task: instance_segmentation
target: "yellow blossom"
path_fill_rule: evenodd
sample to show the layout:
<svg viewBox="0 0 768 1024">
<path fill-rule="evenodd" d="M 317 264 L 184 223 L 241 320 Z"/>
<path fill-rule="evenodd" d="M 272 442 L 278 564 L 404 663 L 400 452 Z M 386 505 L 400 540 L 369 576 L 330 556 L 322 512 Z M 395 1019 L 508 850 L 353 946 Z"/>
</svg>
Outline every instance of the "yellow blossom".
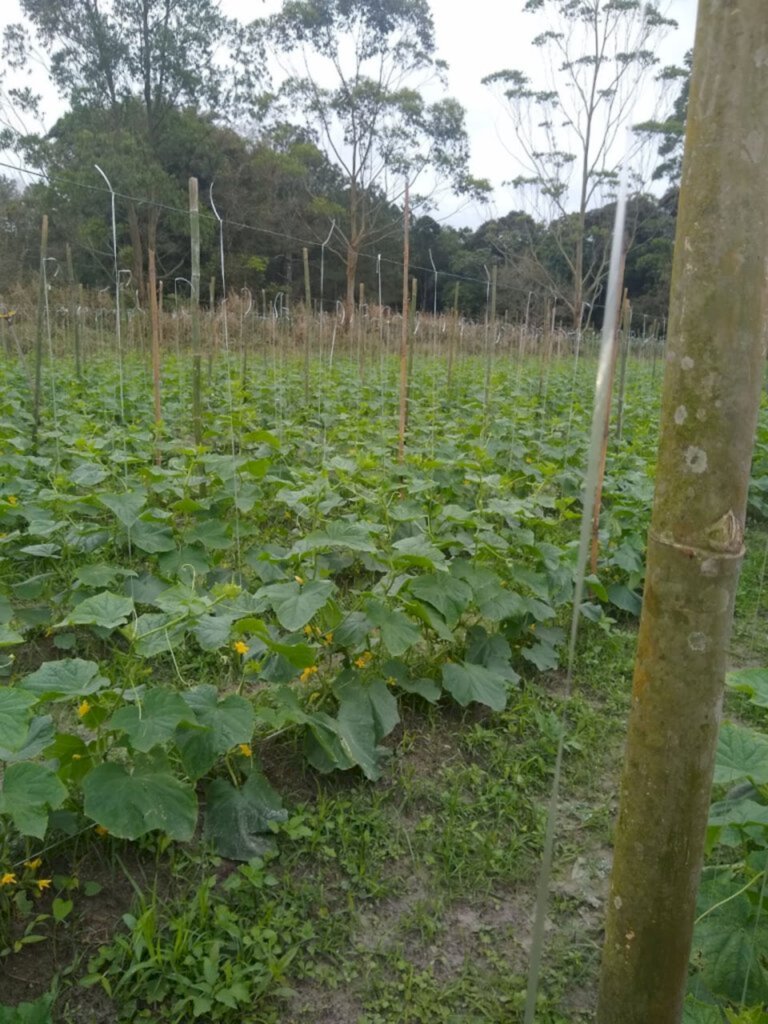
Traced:
<svg viewBox="0 0 768 1024">
<path fill-rule="evenodd" d="M 333 641 L 334 636 L 333 632 L 329 632 L 325 634 L 323 639 L 326 644 L 331 644 Z"/>
<path fill-rule="evenodd" d="M 12 506 L 16 506 L 18 503 L 18 498 L 14 495 L 9 495 L 5 498 L 7 503 Z"/>
<path fill-rule="evenodd" d="M 300 682 L 304 684 L 309 683 L 312 677 L 318 672 L 318 667 L 313 665 L 308 667 L 303 670 L 300 676 Z"/>
<path fill-rule="evenodd" d="M 387 685 L 391 687 L 395 687 L 397 685 L 397 681 L 395 677 L 391 676 L 389 676 L 386 680 Z"/>
<path fill-rule="evenodd" d="M 39 892 L 42 892 L 50 887 L 52 883 L 52 879 L 47 879 L 41 878 L 36 880 L 36 884 L 38 888 Z"/>
<path fill-rule="evenodd" d="M 77 761 L 82 759 L 82 755 L 80 754 L 74 753 L 76 754 L 72 754 L 72 758 L 71 758 L 73 761 Z"/>
<path fill-rule="evenodd" d="M 308 624 L 304 626 L 303 630 L 304 634 L 308 637 L 312 635 L 313 631 L 313 627 Z"/>
<path fill-rule="evenodd" d="M 87 700 L 83 700 L 78 707 L 77 712 L 78 716 L 82 718 L 91 710 L 91 706 Z"/>
<path fill-rule="evenodd" d="M 95 830 L 98 835 L 103 838 L 107 836 L 109 832 L 107 828 L 101 825 L 96 825 Z"/>
<path fill-rule="evenodd" d="M 242 641 L 237 641 L 233 644 L 233 648 L 238 655 L 243 655 L 247 654 L 250 649 L 249 646 Z"/>
<path fill-rule="evenodd" d="M 17 880 L 15 874 L 10 872 L 5 872 L 0 878 L 0 886 L 4 886 L 8 885 L 15 884 Z"/>
<path fill-rule="evenodd" d="M 304 585 L 304 579 L 300 576 L 295 574 L 294 578 L 296 582 L 300 585 Z"/>
<path fill-rule="evenodd" d="M 362 669 L 366 667 L 374 657 L 370 651 L 365 651 L 365 652 L 356 659 L 355 658 L 354 664 L 357 668 Z"/>
<path fill-rule="evenodd" d="M 252 757 L 252 748 L 250 744 L 246 743 L 241 743 L 238 747 L 239 751 L 243 756 L 248 758 Z"/>
<path fill-rule="evenodd" d="M 41 866 L 42 862 L 42 858 L 35 858 L 35 859 L 24 862 L 24 867 L 30 870 L 36 870 Z"/>
</svg>

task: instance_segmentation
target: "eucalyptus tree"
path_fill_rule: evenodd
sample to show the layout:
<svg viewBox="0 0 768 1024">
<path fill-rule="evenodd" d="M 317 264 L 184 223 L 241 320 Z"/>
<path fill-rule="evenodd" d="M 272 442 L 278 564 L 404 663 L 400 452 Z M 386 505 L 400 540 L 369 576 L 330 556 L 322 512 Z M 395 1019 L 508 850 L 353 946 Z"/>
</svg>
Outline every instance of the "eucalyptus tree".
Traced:
<svg viewBox="0 0 768 1024">
<path fill-rule="evenodd" d="M 540 263 L 551 291 L 565 304 L 575 325 L 581 324 L 584 308 L 592 303 L 603 282 L 607 266 L 607 244 L 587 246 L 587 212 L 592 206 L 601 204 L 614 190 L 624 149 L 623 134 L 632 113 L 636 95 L 657 62 L 654 46 L 673 24 L 654 3 L 637 0 L 526 0 L 522 10 L 536 15 L 546 27 L 532 41 L 541 53 L 542 80 L 535 82 L 521 70 L 501 69 L 482 79 L 500 99 L 511 119 L 515 139 L 509 148 L 523 167 L 512 183 L 520 189 L 537 220 L 551 224 L 549 233 L 568 272 L 565 286 Z"/>
<path fill-rule="evenodd" d="M 317 131 L 319 142 L 342 171 L 346 189 L 346 220 L 342 232 L 346 278 L 346 304 L 349 323 L 353 312 L 358 264 L 362 249 L 392 231 L 391 206 L 403 197 L 405 181 L 409 181 L 412 209 L 424 205 L 436 179 L 460 195 L 482 195 L 488 184 L 471 178 L 468 168 L 469 151 L 463 109 L 455 99 L 444 98 L 429 102 L 424 93 L 444 87 L 445 64 L 437 58 L 433 19 L 427 0 L 287 0 L 279 13 L 259 23 L 273 47 L 290 60 L 289 74 L 281 89 L 282 98 Z"/>
</svg>

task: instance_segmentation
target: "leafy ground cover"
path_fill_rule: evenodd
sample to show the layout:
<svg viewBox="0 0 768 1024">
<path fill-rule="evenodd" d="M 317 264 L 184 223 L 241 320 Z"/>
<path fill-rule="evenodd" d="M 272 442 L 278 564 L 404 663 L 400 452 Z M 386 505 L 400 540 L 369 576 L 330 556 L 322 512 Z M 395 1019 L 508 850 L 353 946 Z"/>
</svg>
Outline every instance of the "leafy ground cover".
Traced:
<svg viewBox="0 0 768 1024">
<path fill-rule="evenodd" d="M 462 361 L 451 374 L 440 360 L 419 359 L 411 395 L 407 459 L 396 462 L 397 367 L 390 359 L 318 361 L 310 366 L 270 354 L 248 367 L 218 359 L 209 366 L 203 445 L 192 443 L 189 363 L 168 361 L 163 382 L 164 422 L 152 423 L 150 384 L 143 362 L 93 362 L 85 387 L 63 365 L 47 375 L 42 425 L 35 433 L 25 380 L 11 364 L 0 365 L 0 672 L 0 715 L 3 975 L 0 1003 L 35 997 L 57 977 L 56 1020 L 447 1022 L 515 1020 L 521 1013 L 533 891 L 563 699 L 560 659 L 570 603 L 593 368 L 565 363 Z M 655 386 L 647 365 L 631 364 L 622 441 L 612 443 L 606 473 L 599 574 L 590 578 L 574 696 L 568 707 L 567 772 L 541 1009 L 542 1021 L 590 1020 L 621 734 L 625 717 L 653 472 Z M 741 663 L 765 653 L 756 642 L 764 577 L 763 551 L 751 555 L 737 640 Z M 700 944 L 696 1014 L 710 1014 L 713 999 L 749 1002 L 708 975 L 728 928 Z M 740 827 L 735 857 L 763 826 L 759 791 L 734 824 L 732 799 L 712 834 L 713 852 Z M 733 755 L 717 781 L 765 783 Z M 742 894 L 759 919 L 764 875 L 754 873 Z M 751 510 L 762 515 L 761 435 Z"/>
</svg>

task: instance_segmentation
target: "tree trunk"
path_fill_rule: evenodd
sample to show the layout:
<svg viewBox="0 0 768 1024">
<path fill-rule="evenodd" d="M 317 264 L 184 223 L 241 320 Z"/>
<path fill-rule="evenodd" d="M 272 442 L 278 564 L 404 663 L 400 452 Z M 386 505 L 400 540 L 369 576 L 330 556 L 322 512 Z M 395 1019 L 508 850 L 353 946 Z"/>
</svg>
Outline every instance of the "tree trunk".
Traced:
<svg viewBox="0 0 768 1024">
<path fill-rule="evenodd" d="M 133 284 L 139 295 L 139 299 L 143 306 L 146 293 L 144 277 L 144 264 L 143 253 L 144 249 L 137 209 L 134 203 L 129 202 L 127 207 L 129 235 L 132 249 L 132 270 Z"/>
<path fill-rule="evenodd" d="M 354 242 L 350 241 L 347 247 L 346 264 L 346 285 L 345 308 L 345 329 L 350 330 L 354 320 L 355 307 L 356 278 L 359 259 L 359 250 L 357 246 Z"/>
<path fill-rule="evenodd" d="M 677 1024 L 681 1019 L 722 699 L 726 652 L 742 555 L 746 499 L 760 394 L 768 243 L 768 191 L 762 184 L 768 151 L 768 21 L 763 0 L 700 0 L 672 286 L 669 347 L 664 385 L 656 491 L 648 548 L 647 580 L 637 654 L 597 1016 L 598 1024 Z"/>
</svg>

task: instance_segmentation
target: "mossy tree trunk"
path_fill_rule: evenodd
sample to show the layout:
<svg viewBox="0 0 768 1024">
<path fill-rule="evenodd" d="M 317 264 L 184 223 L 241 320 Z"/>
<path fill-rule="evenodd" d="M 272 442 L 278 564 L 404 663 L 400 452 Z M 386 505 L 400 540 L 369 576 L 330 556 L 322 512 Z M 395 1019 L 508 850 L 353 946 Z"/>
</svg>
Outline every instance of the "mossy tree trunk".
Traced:
<svg viewBox="0 0 768 1024">
<path fill-rule="evenodd" d="M 726 654 L 742 557 L 746 501 L 760 393 L 766 302 L 766 258 L 768 254 L 768 189 L 764 183 L 768 151 L 768 23 L 764 0 L 700 0 L 672 284 L 669 342 L 663 394 L 657 484 L 648 547 L 647 576 L 636 663 L 597 1016 L 598 1024 L 677 1024 L 681 1019 L 722 699 Z"/>
</svg>

